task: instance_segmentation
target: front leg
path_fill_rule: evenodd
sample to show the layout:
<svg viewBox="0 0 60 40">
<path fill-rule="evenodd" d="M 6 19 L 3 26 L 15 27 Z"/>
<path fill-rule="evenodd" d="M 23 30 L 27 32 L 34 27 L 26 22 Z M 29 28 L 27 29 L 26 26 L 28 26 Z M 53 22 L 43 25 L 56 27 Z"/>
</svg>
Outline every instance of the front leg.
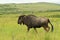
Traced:
<svg viewBox="0 0 60 40">
<path fill-rule="evenodd" d="M 28 33 L 30 29 L 30 28 L 28 26 L 27 31 Z"/>
<path fill-rule="evenodd" d="M 36 32 L 37 34 L 37 31 L 35 27 L 34 29 Z"/>
</svg>

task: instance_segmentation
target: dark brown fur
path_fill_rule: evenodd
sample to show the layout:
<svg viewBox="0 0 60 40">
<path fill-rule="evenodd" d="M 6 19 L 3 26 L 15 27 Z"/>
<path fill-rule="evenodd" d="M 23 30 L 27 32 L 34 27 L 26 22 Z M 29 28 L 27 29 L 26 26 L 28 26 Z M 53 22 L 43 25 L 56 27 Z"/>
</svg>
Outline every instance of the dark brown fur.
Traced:
<svg viewBox="0 0 60 40">
<path fill-rule="evenodd" d="M 23 15 L 19 16 L 18 20 L 18 24 L 22 24 L 27 25 L 28 30 L 29 32 L 30 28 L 34 28 L 37 33 L 36 28 L 44 27 L 43 28 L 48 32 L 50 28 L 50 26 L 49 28 L 48 23 L 50 23 L 52 27 L 52 32 L 53 30 L 53 26 L 48 18 L 42 17 L 37 17 L 34 15 Z"/>
</svg>

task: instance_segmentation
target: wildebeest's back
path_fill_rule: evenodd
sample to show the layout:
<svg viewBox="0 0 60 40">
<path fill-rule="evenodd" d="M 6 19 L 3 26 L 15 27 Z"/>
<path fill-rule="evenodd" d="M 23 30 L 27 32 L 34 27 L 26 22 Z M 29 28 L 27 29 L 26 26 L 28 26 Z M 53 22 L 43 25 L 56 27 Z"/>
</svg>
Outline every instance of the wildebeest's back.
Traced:
<svg viewBox="0 0 60 40">
<path fill-rule="evenodd" d="M 30 27 L 35 27 L 39 28 L 41 25 L 37 22 L 39 22 L 38 19 L 38 17 L 32 15 L 28 15 L 30 16 L 27 16 L 28 20 L 27 18 L 28 24 Z"/>
<path fill-rule="evenodd" d="M 47 24 L 49 19 L 48 19 L 44 17 L 41 17 L 38 19 L 40 24 L 42 25 L 46 25 Z"/>
<path fill-rule="evenodd" d="M 49 22 L 47 21 L 48 19 L 44 17 L 37 17 L 33 15 L 29 15 L 25 17 L 27 18 L 24 19 L 24 24 L 30 27 L 37 27 L 38 28 L 44 25 L 47 25 L 45 24 Z"/>
<path fill-rule="evenodd" d="M 48 24 L 48 19 L 44 17 L 32 17 L 31 20 L 31 26 L 39 28 L 40 27 Z"/>
</svg>

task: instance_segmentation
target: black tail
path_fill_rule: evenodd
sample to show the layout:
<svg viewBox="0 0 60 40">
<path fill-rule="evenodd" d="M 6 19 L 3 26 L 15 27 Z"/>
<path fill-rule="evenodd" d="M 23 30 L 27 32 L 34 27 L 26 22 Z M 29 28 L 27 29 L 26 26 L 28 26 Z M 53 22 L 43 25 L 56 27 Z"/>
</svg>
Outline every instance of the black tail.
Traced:
<svg viewBox="0 0 60 40">
<path fill-rule="evenodd" d="M 50 20 L 48 20 L 51 25 L 52 29 L 51 27 L 51 31 L 52 33 L 54 29 L 52 24 L 51 24 Z"/>
</svg>

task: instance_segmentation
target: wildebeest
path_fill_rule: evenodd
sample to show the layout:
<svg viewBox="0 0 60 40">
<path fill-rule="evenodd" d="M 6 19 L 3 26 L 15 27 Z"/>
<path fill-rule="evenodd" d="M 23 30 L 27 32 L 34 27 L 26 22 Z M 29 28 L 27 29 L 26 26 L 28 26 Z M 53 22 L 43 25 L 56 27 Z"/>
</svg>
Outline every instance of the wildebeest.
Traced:
<svg viewBox="0 0 60 40">
<path fill-rule="evenodd" d="M 49 28 L 48 23 L 50 23 L 52 28 L 51 31 L 53 31 L 53 26 L 48 18 L 42 17 L 38 17 L 34 15 L 23 15 L 19 16 L 18 20 L 18 24 L 23 24 L 24 26 L 24 23 L 27 27 L 28 32 L 31 28 L 35 28 L 33 29 L 37 32 L 36 28 L 44 27 L 42 28 L 46 29 L 44 30 L 48 32 L 50 30 L 50 26 Z"/>
</svg>

